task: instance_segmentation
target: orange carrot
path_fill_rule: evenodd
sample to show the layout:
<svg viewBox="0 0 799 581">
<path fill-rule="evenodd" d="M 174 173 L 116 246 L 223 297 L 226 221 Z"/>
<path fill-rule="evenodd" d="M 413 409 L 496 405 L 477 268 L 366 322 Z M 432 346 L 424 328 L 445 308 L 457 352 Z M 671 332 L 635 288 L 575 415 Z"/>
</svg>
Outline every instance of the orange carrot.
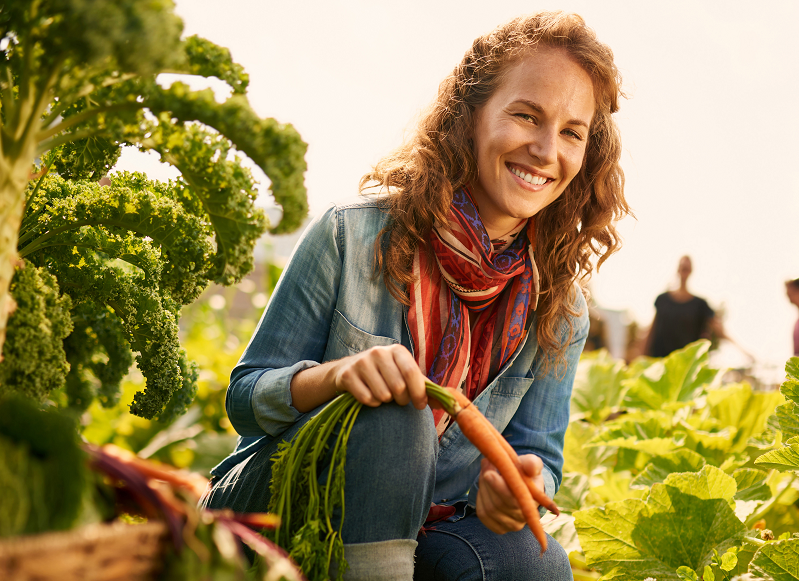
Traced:
<svg viewBox="0 0 799 581">
<path fill-rule="evenodd" d="M 486 419 L 485 424 L 487 429 L 493 433 L 517 469 L 535 501 L 546 508 L 551 512 L 559 516 L 560 512 L 555 502 L 548 497 L 545 493 L 536 486 L 532 479 L 527 475 L 522 466 L 518 454 L 497 429 Z M 453 395 L 455 399 L 462 408 L 468 407 L 472 402 L 461 392 L 452 389 Z"/>
<path fill-rule="evenodd" d="M 541 546 L 542 554 L 547 548 L 546 535 L 540 522 L 538 511 L 534 504 L 530 490 L 525 483 L 521 473 L 514 464 L 509 455 L 496 437 L 493 431 L 486 429 L 486 424 L 490 423 L 470 401 L 465 407 L 458 403 L 454 418 L 464 434 L 490 462 L 494 464 L 510 489 L 516 499 L 528 525 Z"/>
<path fill-rule="evenodd" d="M 103 452 L 121 462 L 132 466 L 146 477 L 167 482 L 192 493 L 199 499 L 205 491 L 208 485 L 208 480 L 200 474 L 177 469 L 140 458 L 130 451 L 118 447 L 112 444 L 107 444 L 102 447 Z"/>
</svg>

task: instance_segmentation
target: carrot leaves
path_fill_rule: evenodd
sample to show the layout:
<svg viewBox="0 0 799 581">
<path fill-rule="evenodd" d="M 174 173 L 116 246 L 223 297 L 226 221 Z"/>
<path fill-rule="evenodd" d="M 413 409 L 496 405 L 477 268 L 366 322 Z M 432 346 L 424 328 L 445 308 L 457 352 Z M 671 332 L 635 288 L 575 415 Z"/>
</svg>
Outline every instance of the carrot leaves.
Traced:
<svg viewBox="0 0 799 581">
<path fill-rule="evenodd" d="M 336 579 L 341 580 L 346 570 L 341 529 L 345 512 L 344 495 L 346 452 L 348 439 L 361 406 L 350 394 L 346 393 L 339 396 L 305 424 L 290 442 L 282 444 L 273 461 L 268 511 L 281 517 L 281 526 L 270 534 L 274 543 L 285 549 L 310 580 L 327 579 L 332 565 L 336 573 Z M 334 511 L 340 506 L 338 526 L 334 524 Z M 329 466 L 324 475 L 320 470 L 324 460 Z"/>
</svg>

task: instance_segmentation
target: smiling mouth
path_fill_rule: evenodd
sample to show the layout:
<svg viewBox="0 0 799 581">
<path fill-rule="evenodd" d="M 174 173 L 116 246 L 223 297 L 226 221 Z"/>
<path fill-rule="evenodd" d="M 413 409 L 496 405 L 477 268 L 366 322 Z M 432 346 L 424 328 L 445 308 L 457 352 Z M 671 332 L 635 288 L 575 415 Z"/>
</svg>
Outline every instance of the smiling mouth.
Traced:
<svg viewBox="0 0 799 581">
<path fill-rule="evenodd" d="M 509 170 L 522 180 L 533 185 L 544 185 L 552 179 L 527 173 L 511 165 L 508 165 Z"/>
</svg>

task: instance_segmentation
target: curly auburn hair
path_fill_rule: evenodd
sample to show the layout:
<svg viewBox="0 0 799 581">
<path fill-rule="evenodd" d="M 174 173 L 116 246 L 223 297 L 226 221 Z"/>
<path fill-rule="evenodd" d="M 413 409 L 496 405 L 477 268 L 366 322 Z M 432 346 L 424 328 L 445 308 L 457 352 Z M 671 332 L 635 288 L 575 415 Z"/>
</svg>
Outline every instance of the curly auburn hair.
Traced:
<svg viewBox="0 0 799 581">
<path fill-rule="evenodd" d="M 376 265 L 393 297 L 407 305 L 410 301 L 407 292 L 414 282 L 411 266 L 416 247 L 430 249 L 427 240 L 434 223 L 447 223 L 453 192 L 477 179 L 477 164 L 470 136 L 476 110 L 486 103 L 500 85 L 507 69 L 539 46 L 564 49 L 591 77 L 596 101 L 582 168 L 560 197 L 537 214 L 535 258 L 540 272 L 541 292 L 538 309 L 537 337 L 542 349 L 560 353 L 565 347 L 558 338 L 558 321 L 567 314 L 576 315 L 569 299 L 575 281 L 586 282 L 593 270 L 592 255 L 599 256 L 597 267 L 621 246 L 614 222 L 631 212 L 623 196 L 624 176 L 620 165 L 621 139 L 612 114 L 618 110 L 622 82 L 610 48 L 602 43 L 579 15 L 556 11 L 517 18 L 476 40 L 452 74 L 441 83 L 437 98 L 420 119 L 413 137 L 385 158 L 360 180 L 361 194 L 375 187 L 390 194 L 385 197 L 390 220 L 376 243 Z"/>
</svg>

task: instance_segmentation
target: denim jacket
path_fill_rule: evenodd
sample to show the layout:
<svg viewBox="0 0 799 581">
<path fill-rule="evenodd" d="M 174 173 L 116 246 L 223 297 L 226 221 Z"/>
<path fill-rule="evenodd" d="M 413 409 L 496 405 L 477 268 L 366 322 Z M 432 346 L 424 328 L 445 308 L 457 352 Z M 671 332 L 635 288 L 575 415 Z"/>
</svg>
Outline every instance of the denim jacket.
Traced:
<svg viewBox="0 0 799 581">
<path fill-rule="evenodd" d="M 389 217 L 378 201 L 373 199 L 350 205 L 333 207 L 313 221 L 302 236 L 243 355 L 232 372 L 225 405 L 231 423 L 240 436 L 235 452 L 211 471 L 219 477 L 282 433 L 303 415 L 293 407 L 289 384 L 296 373 L 319 363 L 339 359 L 373 347 L 399 343 L 413 352 L 407 320 L 407 308 L 391 296 L 374 267 L 375 240 Z M 570 340 L 565 352 L 566 370 L 553 363 L 545 374 L 541 371 L 545 356 L 538 349 L 533 311 L 526 339 L 474 403 L 520 454 L 534 453 L 543 459 L 545 491 L 551 498 L 559 487 L 562 474 L 564 434 L 568 424 L 571 392 L 576 366 L 588 333 L 588 310 L 582 293 L 575 286 L 574 299 L 578 317 L 560 324 L 561 341 Z M 440 439 L 433 502 L 449 503 L 467 498 L 473 507 L 480 466 L 480 454 L 453 423 Z"/>
</svg>

